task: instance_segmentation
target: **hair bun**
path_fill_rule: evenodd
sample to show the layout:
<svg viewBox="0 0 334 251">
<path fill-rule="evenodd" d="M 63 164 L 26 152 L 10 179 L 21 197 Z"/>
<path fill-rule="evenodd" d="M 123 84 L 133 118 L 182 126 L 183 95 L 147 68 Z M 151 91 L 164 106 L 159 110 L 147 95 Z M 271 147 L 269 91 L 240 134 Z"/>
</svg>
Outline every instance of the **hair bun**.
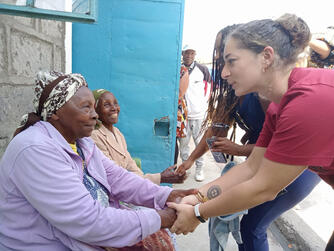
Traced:
<svg viewBox="0 0 334 251">
<path fill-rule="evenodd" d="M 306 22 L 301 18 L 293 14 L 284 14 L 275 21 L 280 24 L 285 31 L 290 35 L 292 45 L 297 48 L 301 48 L 301 52 L 307 46 L 310 40 L 311 36 L 311 34 L 308 26 Z"/>
</svg>

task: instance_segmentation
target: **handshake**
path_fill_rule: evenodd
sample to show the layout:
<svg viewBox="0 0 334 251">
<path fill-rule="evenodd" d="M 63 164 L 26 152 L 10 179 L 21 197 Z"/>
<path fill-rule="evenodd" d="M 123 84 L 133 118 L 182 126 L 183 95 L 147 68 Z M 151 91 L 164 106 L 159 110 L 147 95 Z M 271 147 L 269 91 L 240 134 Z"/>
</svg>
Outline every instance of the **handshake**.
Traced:
<svg viewBox="0 0 334 251">
<path fill-rule="evenodd" d="M 160 215 L 161 221 L 161 228 L 169 228 L 172 233 L 181 234 L 181 233 L 185 235 L 189 233 L 194 231 L 197 226 L 199 225 L 200 221 L 195 215 L 194 206 L 202 202 L 206 202 L 206 198 L 196 189 L 189 189 L 187 190 L 173 190 L 170 194 L 166 202 L 167 206 L 164 210 L 159 210 L 156 212 Z"/>
</svg>

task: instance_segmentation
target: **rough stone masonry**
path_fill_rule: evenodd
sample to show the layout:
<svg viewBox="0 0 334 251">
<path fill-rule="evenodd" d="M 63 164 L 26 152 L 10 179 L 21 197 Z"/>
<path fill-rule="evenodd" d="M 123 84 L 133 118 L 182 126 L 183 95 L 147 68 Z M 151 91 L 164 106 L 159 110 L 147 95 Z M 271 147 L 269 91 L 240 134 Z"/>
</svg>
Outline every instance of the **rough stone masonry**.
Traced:
<svg viewBox="0 0 334 251">
<path fill-rule="evenodd" d="M 0 15 L 0 159 L 14 132 L 18 125 L 22 115 L 28 112 L 32 111 L 33 88 L 35 75 L 40 70 L 52 70 L 65 71 L 65 23 L 58 21 L 37 19 L 5 15 Z"/>
</svg>

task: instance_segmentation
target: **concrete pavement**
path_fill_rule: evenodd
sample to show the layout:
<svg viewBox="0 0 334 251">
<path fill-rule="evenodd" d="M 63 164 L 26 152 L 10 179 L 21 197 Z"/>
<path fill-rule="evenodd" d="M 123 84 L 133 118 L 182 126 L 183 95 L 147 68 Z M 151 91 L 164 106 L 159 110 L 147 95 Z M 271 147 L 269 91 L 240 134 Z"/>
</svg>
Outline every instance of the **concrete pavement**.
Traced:
<svg viewBox="0 0 334 251">
<path fill-rule="evenodd" d="M 293 250 L 308 251 L 323 251 L 330 236 L 334 228 L 334 219 L 333 215 L 334 209 L 334 192 L 328 184 L 321 182 L 306 199 L 300 203 L 294 208 L 281 215 L 270 227 L 268 231 L 268 238 L 271 251 Z M 208 223 L 204 223 L 199 225 L 197 229 L 192 233 L 185 236 L 181 235 L 177 236 L 177 240 L 179 251 L 204 251 L 209 249 Z M 204 154 L 205 170 L 205 182 L 197 182 L 194 180 L 195 170 L 194 166 L 190 169 L 189 176 L 184 184 L 173 185 L 174 188 L 196 188 L 217 178 L 220 174 L 224 164 L 217 164 L 214 160 L 210 152 Z M 232 236 L 230 234 L 228 245 L 226 250 L 238 250 L 237 246 Z M 191 149 L 194 149 L 194 145 L 191 140 Z M 179 158 L 179 164 L 181 163 Z"/>
<path fill-rule="evenodd" d="M 302 250 L 321 251 L 325 249 L 327 241 L 328 241 L 334 229 L 334 218 L 333 214 L 334 210 L 334 192 L 332 188 L 324 182 L 322 180 L 305 199 L 292 209 L 281 215 L 275 222 L 275 223 L 290 244 L 292 250 Z"/>
</svg>

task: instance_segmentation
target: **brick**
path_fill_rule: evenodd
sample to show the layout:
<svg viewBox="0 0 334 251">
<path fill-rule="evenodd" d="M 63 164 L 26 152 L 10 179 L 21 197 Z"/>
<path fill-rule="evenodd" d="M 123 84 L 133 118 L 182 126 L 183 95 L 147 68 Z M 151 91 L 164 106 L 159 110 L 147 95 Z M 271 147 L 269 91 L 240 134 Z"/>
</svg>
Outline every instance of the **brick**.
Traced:
<svg viewBox="0 0 334 251">
<path fill-rule="evenodd" d="M 11 45 L 12 67 L 12 73 L 21 76 L 34 77 L 39 70 L 51 70 L 53 65 L 53 59 L 52 54 L 53 48 L 52 44 L 49 43 L 31 35 L 16 30 L 12 30 L 11 35 Z"/>
<path fill-rule="evenodd" d="M 33 99 L 34 95 L 33 90 L 33 86 L 16 86 L 14 87 L 10 85 L 0 86 L 0 121 L 1 125 L 9 123 L 13 125 L 17 125 L 19 123 L 20 119 L 24 114 L 33 110 Z M 1 133 L 7 130 L 5 125 L 2 131 L 1 129 Z M 34 81 L 35 80 L 31 80 L 33 85 Z M 14 93 L 13 88 L 16 88 Z"/>
<path fill-rule="evenodd" d="M 64 37 L 65 31 L 63 22 L 44 20 L 15 16 L 7 16 L 5 15 L 0 17 L 0 159 L 12 137 L 13 133 L 18 126 L 22 116 L 26 113 L 33 111 L 33 106 L 32 102 L 33 98 L 34 79 L 38 70 L 50 70 L 54 69 L 59 70 L 65 69 Z M 2 0 L 2 3 L 14 3 L 18 0 Z"/>
<path fill-rule="evenodd" d="M 61 66 L 65 65 L 63 63 L 63 49 L 60 47 L 59 46 L 55 46 L 54 59 L 54 69 L 57 71 L 63 71 L 63 67 Z"/>
<path fill-rule="evenodd" d="M 6 45 L 5 32 L 5 28 L 1 26 L 0 27 L 0 72 L 2 72 L 6 71 L 7 67 L 7 63 L 6 50 L 7 46 Z"/>
<path fill-rule="evenodd" d="M 62 38 L 63 36 L 65 27 L 64 22 L 51 20 L 42 20 L 41 18 L 40 22 L 40 26 L 41 30 L 40 30 L 42 33 L 52 37 L 58 38 Z"/>
<path fill-rule="evenodd" d="M 14 87 L 9 85 L 3 86 L 0 85 L 0 123 L 1 127 L 0 134 L 0 158 L 12 137 L 13 134 L 20 122 L 22 116 L 26 113 L 33 111 L 32 98 L 33 100 L 33 86 L 19 86 L 15 87 L 15 91 L 12 91 Z"/>
<path fill-rule="evenodd" d="M 33 18 L 24 17 L 18 16 L 14 16 L 13 19 L 19 23 L 33 28 L 34 27 L 34 23 L 35 23 Z"/>
<path fill-rule="evenodd" d="M 2 155 L 6 148 L 9 143 L 10 139 L 9 137 L 4 137 L 6 138 L 0 138 L 0 160 L 2 156 Z"/>
</svg>

